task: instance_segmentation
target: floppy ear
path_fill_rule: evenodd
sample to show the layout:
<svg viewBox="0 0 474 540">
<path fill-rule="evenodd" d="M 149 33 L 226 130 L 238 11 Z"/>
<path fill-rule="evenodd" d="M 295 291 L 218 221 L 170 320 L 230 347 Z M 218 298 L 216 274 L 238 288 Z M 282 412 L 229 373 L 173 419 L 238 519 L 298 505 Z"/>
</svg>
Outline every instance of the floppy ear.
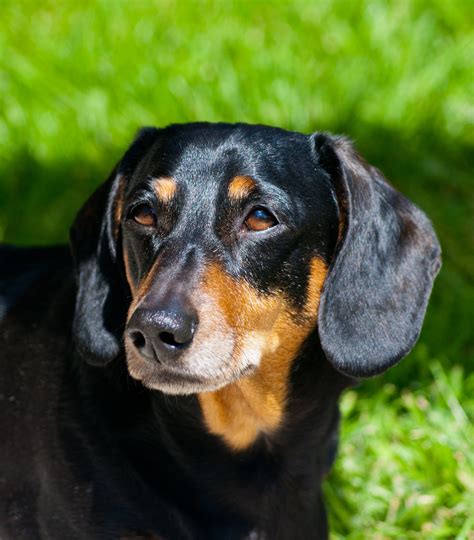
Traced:
<svg viewBox="0 0 474 540">
<path fill-rule="evenodd" d="M 336 191 L 341 220 L 339 238 L 320 301 L 318 323 L 320 340 L 328 360 L 341 372 L 352 377 L 365 377 L 381 373 L 404 357 L 414 345 L 419 335 L 434 279 L 440 267 L 440 246 L 430 222 L 422 211 L 388 184 L 379 171 L 364 162 L 356 153 L 346 139 L 316 133 L 312 138 L 315 154 L 319 163 L 330 176 Z"/>
<path fill-rule="evenodd" d="M 71 228 L 70 237 L 76 275 L 77 289 L 75 311 L 73 325 L 73 336 L 76 348 L 81 355 L 90 363 L 96 365 L 104 365 L 116 357 L 120 350 L 130 295 L 127 282 L 123 275 L 123 266 L 119 238 L 121 205 L 128 179 L 157 137 L 159 130 L 154 128 L 144 128 L 138 134 L 135 140 L 122 159 L 114 169 L 105 183 L 101 185 L 80 210 Z"/>
</svg>

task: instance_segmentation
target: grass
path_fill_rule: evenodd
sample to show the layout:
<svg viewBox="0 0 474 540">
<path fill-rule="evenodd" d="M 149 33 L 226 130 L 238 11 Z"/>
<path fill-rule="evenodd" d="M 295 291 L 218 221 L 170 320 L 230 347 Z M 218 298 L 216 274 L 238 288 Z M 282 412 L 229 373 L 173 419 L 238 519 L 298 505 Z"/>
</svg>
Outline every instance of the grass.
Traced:
<svg viewBox="0 0 474 540">
<path fill-rule="evenodd" d="M 467 376 L 461 367 L 455 367 L 447 374 L 437 360 L 431 360 L 431 377 L 421 388 L 400 390 L 394 385 L 389 383 L 375 389 L 370 398 L 360 395 L 355 391 L 347 391 L 341 404 L 344 418 L 341 455 L 326 485 L 327 502 L 330 508 L 335 539 L 395 538 L 400 539 L 439 538 L 471 539 L 474 528 L 474 462 L 472 451 L 474 432 L 467 413 L 460 403 L 465 395 L 474 395 L 474 375 Z"/>
<path fill-rule="evenodd" d="M 43 2 L 3 0 L 0 25 L 0 241 L 40 244 L 65 241 L 69 224 L 81 203 L 112 167 L 139 126 L 198 120 L 260 122 L 308 132 L 322 129 L 349 134 L 367 159 L 382 169 L 390 180 L 431 216 L 444 250 L 444 266 L 438 278 L 419 344 L 401 366 L 345 395 L 342 453 L 326 485 L 334 538 L 434 538 L 473 539 L 473 482 L 474 355 L 471 323 L 474 319 L 474 236 L 472 232 L 473 79 L 472 74 L 473 42 L 472 15 L 468 1 L 412 0 L 252 2 L 129 2 L 123 1 Z"/>
</svg>

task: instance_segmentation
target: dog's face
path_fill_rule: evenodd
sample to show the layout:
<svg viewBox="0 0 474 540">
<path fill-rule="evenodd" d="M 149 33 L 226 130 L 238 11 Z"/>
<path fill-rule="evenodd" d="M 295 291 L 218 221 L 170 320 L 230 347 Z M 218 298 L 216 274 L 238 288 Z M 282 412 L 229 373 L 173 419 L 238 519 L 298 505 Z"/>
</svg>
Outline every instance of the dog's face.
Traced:
<svg viewBox="0 0 474 540">
<path fill-rule="evenodd" d="M 132 298 L 127 316 L 125 343 L 129 372 L 147 387 L 174 394 L 211 391 L 263 370 L 270 379 L 279 373 L 284 380 L 293 359 L 316 323 L 320 293 L 337 239 L 339 222 L 335 191 L 328 174 L 313 162 L 309 137 L 272 129 L 246 129 L 244 135 L 236 129 L 192 127 L 164 131 L 156 140 L 125 185 L 115 212 L 120 216 L 123 263 Z"/>
<path fill-rule="evenodd" d="M 346 140 L 318 133 L 310 136 L 262 126 L 215 124 L 191 124 L 160 129 L 143 129 L 109 178 L 83 207 L 70 231 L 78 284 L 73 333 L 77 351 L 90 363 L 101 366 L 119 357 L 125 344 L 129 372 L 147 387 L 170 393 L 206 392 L 220 388 L 229 393 L 232 381 L 239 380 L 239 391 L 255 397 L 255 411 L 272 409 L 271 402 L 283 403 L 289 368 L 310 334 L 316 331 L 324 354 L 337 370 L 352 377 L 372 376 L 385 370 L 406 355 L 418 338 L 433 281 L 440 265 L 440 248 L 430 222 L 417 207 L 391 187 L 378 171 L 363 161 Z M 221 408 L 215 422 L 226 412 Z"/>
</svg>

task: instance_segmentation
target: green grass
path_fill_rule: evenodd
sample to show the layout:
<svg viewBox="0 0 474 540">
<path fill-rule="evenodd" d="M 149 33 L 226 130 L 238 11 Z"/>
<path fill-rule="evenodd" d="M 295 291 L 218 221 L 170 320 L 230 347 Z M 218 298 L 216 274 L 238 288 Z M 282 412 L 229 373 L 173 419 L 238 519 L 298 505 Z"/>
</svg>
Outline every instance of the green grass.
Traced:
<svg viewBox="0 0 474 540">
<path fill-rule="evenodd" d="M 468 417 L 474 413 L 471 400 L 469 414 L 461 404 L 464 395 L 474 395 L 474 374 L 467 376 L 461 367 L 452 368 L 449 374 L 445 372 L 438 361 L 431 359 L 431 377 L 418 389 L 406 389 L 401 391 L 391 383 L 374 386 L 370 398 L 360 395 L 355 391 L 346 392 L 342 404 L 344 420 L 342 434 L 342 453 L 326 485 L 327 502 L 331 510 L 334 538 L 341 539 L 392 538 L 397 539 L 442 538 L 471 539 L 474 528 L 474 458 L 472 451 L 474 431 Z"/>
<path fill-rule="evenodd" d="M 43 2 L 3 0 L 0 14 L 0 240 L 36 244 L 65 241 L 69 224 L 81 203 L 113 166 L 139 126 L 198 120 L 262 122 L 306 132 L 323 129 L 350 135 L 366 158 L 384 171 L 391 182 L 426 210 L 432 219 L 443 246 L 444 264 L 435 288 L 420 343 L 401 366 L 345 395 L 342 453 L 326 485 L 334 538 L 474 538 L 472 511 L 473 476 L 474 358 L 472 327 L 474 316 L 474 254 L 472 176 L 474 94 L 472 11 L 467 0 L 411 0 L 255 2 L 125 2 Z"/>
</svg>

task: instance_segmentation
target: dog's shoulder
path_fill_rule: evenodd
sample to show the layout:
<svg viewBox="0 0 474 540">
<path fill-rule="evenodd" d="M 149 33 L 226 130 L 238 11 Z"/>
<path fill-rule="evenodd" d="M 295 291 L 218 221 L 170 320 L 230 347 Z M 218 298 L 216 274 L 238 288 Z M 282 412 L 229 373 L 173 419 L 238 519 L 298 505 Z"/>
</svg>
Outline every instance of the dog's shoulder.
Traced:
<svg viewBox="0 0 474 540">
<path fill-rule="evenodd" d="M 7 314 L 28 291 L 34 287 L 45 277 L 54 273 L 57 269 L 71 267 L 71 258 L 67 246 L 41 247 L 18 247 L 6 244 L 0 244 L 0 322 Z"/>
</svg>

